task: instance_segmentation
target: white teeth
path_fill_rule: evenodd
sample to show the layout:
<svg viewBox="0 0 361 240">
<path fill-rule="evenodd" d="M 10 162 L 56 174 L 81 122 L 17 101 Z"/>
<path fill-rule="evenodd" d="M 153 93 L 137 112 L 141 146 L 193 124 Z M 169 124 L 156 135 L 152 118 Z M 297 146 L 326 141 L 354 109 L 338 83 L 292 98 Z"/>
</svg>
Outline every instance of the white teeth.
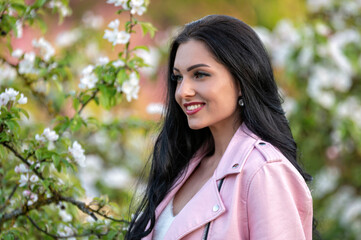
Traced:
<svg viewBox="0 0 361 240">
<path fill-rule="evenodd" d="M 190 111 L 191 111 L 201 107 L 203 105 L 201 104 L 198 104 L 194 105 L 190 105 L 185 108 Z"/>
</svg>

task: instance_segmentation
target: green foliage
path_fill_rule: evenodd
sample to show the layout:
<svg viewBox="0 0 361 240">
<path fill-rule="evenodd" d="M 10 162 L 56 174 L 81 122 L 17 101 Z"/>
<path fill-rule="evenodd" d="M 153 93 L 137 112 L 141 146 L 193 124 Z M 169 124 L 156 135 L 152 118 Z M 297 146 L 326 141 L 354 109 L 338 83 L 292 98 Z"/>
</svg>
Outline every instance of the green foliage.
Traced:
<svg viewBox="0 0 361 240">
<path fill-rule="evenodd" d="M 11 38 L 16 37 L 21 38 L 23 26 L 38 28 L 44 32 L 48 28 L 47 21 L 51 14 L 58 13 L 60 24 L 71 12 L 68 0 L 37 0 L 29 4 L 19 0 L 0 2 L 0 23 L 1 41 L 9 43 L 7 49 L 13 56 L 12 61 L 5 50 L 0 55 L 0 192 L 0 239 L 51 239 L 63 237 L 84 237 L 90 239 L 123 239 L 129 217 L 126 210 L 130 195 L 129 190 L 125 187 L 129 179 L 124 179 L 122 190 L 117 192 L 117 187 L 104 185 L 103 172 L 115 169 L 126 172 L 132 168 L 141 168 L 131 163 L 135 150 L 131 149 L 133 134 L 144 138 L 153 124 L 137 119 L 112 120 L 109 124 L 104 122 L 101 114 L 110 114 L 114 107 L 119 106 L 124 96 L 130 101 L 137 96 L 139 88 L 139 68 L 147 66 L 142 58 L 137 55 L 136 49 L 149 49 L 145 46 L 129 47 L 129 41 L 112 45 L 122 44 L 124 48 L 116 54 L 118 58 L 111 61 L 104 61 L 96 65 L 92 64 L 84 68 L 85 63 L 92 63 L 92 57 L 78 52 L 85 52 L 88 45 L 105 41 L 104 34 L 86 25 L 74 30 L 77 38 L 72 44 L 59 47 L 55 50 L 49 42 L 42 38 L 34 39 L 33 44 L 34 51 L 18 52 L 11 47 Z M 134 26 L 141 23 L 144 34 L 148 33 L 153 37 L 156 29 L 149 23 L 139 22 L 127 9 L 118 13 L 129 15 L 130 20 L 124 23 L 125 34 L 135 34 Z M 91 176 L 93 187 L 102 186 L 96 190 L 101 197 L 88 196 L 87 182 L 83 183 Z M 89 116 L 89 110 L 96 105 L 100 114 Z M 103 134 L 103 140 L 99 143 L 99 134 Z M 10 71 L 15 74 L 6 75 L 5 71 Z M 111 35 L 107 40 L 113 43 Z M 128 84 L 125 91 L 122 84 Z M 144 157 L 137 153 L 137 159 Z M 112 199 L 105 195 L 109 193 Z"/>
</svg>

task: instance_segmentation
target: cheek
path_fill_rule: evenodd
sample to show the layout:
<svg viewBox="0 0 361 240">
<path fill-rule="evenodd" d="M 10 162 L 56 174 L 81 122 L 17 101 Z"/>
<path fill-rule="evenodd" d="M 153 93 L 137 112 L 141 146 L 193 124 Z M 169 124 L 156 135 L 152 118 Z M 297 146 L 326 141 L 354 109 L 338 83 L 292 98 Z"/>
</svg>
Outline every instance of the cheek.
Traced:
<svg viewBox="0 0 361 240">
<path fill-rule="evenodd" d="M 181 107 L 181 99 L 179 95 L 177 90 L 179 89 L 176 89 L 174 95 L 175 99 L 179 106 L 180 105 Z"/>
</svg>

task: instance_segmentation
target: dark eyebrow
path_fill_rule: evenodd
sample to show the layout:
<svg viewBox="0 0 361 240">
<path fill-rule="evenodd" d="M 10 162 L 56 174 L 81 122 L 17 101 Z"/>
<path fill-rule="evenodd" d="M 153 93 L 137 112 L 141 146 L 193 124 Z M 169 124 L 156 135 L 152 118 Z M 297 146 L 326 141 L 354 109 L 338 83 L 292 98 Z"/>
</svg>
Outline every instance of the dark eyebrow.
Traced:
<svg viewBox="0 0 361 240">
<path fill-rule="evenodd" d="M 205 64 L 198 64 L 191 66 L 187 68 L 187 70 L 188 72 L 196 68 L 201 67 L 211 67 L 209 65 Z M 178 72 L 180 72 L 179 69 L 178 69 L 174 67 L 173 69 Z"/>
</svg>

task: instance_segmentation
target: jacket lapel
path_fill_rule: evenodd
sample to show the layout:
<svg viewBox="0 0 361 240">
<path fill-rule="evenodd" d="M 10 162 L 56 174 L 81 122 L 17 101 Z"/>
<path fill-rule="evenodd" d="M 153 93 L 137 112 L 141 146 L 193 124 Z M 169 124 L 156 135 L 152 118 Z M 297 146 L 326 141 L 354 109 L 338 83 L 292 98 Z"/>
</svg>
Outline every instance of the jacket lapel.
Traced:
<svg viewBox="0 0 361 240">
<path fill-rule="evenodd" d="M 171 240 L 180 239 L 184 236 L 193 231 L 201 227 L 204 227 L 207 223 L 212 221 L 225 212 L 225 208 L 219 193 L 216 182 L 213 177 L 204 184 L 204 185 L 193 197 L 184 207 L 178 214 L 172 223 L 164 239 Z"/>
<path fill-rule="evenodd" d="M 246 160 L 251 151 L 254 147 L 255 142 L 257 141 L 258 137 L 249 131 L 243 123 L 232 138 L 213 175 L 185 206 L 178 214 L 170 226 L 164 239 L 171 240 L 180 239 L 189 233 L 199 228 L 204 228 L 207 223 L 212 221 L 224 213 L 226 210 L 218 189 L 218 184 L 219 180 L 231 174 L 237 174 L 241 171 Z M 172 196 L 166 201 L 168 203 L 188 177 L 194 168 L 187 175 L 178 188 L 172 191 Z M 200 160 L 202 159 L 198 159 L 197 164 Z"/>
<path fill-rule="evenodd" d="M 168 204 L 170 201 L 182 186 L 197 166 L 206 153 L 206 152 L 201 151 L 204 149 L 201 149 L 201 150 L 197 152 L 195 156 L 190 162 L 185 174 L 178 179 L 170 191 L 157 207 L 155 211 L 156 218 L 157 220 L 159 216 L 164 209 Z M 149 235 L 142 239 L 145 240 L 149 240 L 153 238 L 154 230 L 153 228 L 153 230 Z M 148 228 L 149 226 L 149 222 L 147 227 Z"/>
<path fill-rule="evenodd" d="M 217 185 L 218 181 L 228 175 L 240 173 L 247 158 L 253 148 L 255 143 L 260 138 L 248 130 L 244 123 L 238 128 L 238 129 L 232 138 L 213 175 L 196 194 L 184 207 L 178 214 L 169 228 L 164 239 L 171 240 L 179 239 L 191 232 L 201 227 L 205 227 L 207 223 L 212 221 L 226 211 L 225 207 L 222 201 Z M 156 210 L 156 219 L 158 219 L 159 215 L 192 173 L 203 157 L 206 154 L 200 150 L 191 161 L 185 175 L 179 179 L 177 181 L 173 188 L 159 205 Z M 144 240 L 152 239 L 154 231 L 154 230 Z"/>
</svg>

